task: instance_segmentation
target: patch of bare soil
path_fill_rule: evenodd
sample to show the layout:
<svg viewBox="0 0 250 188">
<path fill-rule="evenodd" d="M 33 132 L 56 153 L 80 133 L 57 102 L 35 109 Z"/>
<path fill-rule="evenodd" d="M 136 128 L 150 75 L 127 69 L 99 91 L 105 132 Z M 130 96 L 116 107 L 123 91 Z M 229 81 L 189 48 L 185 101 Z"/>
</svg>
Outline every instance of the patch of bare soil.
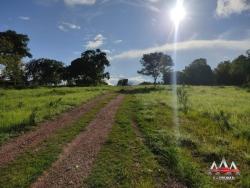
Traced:
<svg viewBox="0 0 250 188">
<path fill-rule="evenodd" d="M 91 171 L 93 165 L 97 155 L 101 148 L 101 147 L 105 142 L 114 122 L 115 114 L 123 99 L 123 95 L 119 95 L 118 97 L 114 99 L 106 106 L 101 110 L 93 121 L 87 126 L 85 130 L 76 137 L 64 150 L 57 161 L 53 164 L 51 168 L 40 177 L 31 187 L 35 188 L 56 187 L 86 187 L 84 180 L 86 179 Z"/>
<path fill-rule="evenodd" d="M 8 142 L 0 147 L 0 167 L 1 167 L 7 164 L 12 161 L 19 155 L 25 151 L 29 148 L 33 148 L 43 141 L 47 138 L 49 137 L 59 129 L 69 126 L 75 121 L 81 117 L 84 114 L 89 111 L 101 101 L 110 96 L 110 94 L 106 94 L 100 97 L 100 96 L 88 102 L 87 103 L 75 108 L 58 116 L 56 119 L 47 121 L 40 124 L 35 128 L 35 130 L 30 131 L 18 137 L 12 139 Z"/>
<path fill-rule="evenodd" d="M 169 177 L 166 181 L 162 187 L 167 188 L 188 188 L 182 184 L 183 183 L 178 182 L 175 178 Z M 145 140 L 135 121 L 133 119 L 132 124 L 132 128 L 133 128 L 136 135 L 144 144 L 145 142 Z"/>
</svg>

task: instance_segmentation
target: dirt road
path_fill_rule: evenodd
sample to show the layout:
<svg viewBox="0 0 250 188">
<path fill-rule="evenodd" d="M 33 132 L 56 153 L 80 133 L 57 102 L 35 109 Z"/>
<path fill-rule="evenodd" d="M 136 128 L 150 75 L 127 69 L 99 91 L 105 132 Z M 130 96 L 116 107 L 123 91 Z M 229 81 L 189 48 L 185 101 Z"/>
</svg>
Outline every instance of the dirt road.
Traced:
<svg viewBox="0 0 250 188">
<path fill-rule="evenodd" d="M 87 177 L 91 171 L 93 165 L 97 155 L 100 150 L 103 143 L 105 142 L 114 122 L 114 118 L 117 110 L 121 103 L 124 97 L 123 95 L 119 95 L 118 97 L 114 99 L 105 107 L 101 110 L 93 121 L 87 126 L 85 130 L 74 139 L 69 145 L 65 147 L 64 152 L 60 156 L 58 160 L 53 164 L 51 168 L 40 177 L 31 187 L 35 188 L 54 187 L 85 187 L 84 181 Z"/>
</svg>

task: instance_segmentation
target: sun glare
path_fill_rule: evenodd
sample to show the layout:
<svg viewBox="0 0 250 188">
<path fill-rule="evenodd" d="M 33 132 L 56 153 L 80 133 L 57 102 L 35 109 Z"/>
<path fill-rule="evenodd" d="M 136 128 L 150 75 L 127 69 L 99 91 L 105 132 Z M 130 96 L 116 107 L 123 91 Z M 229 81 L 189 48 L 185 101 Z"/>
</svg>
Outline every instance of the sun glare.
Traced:
<svg viewBox="0 0 250 188">
<path fill-rule="evenodd" d="M 172 20 L 176 27 L 177 26 L 178 26 L 182 20 L 184 20 L 186 16 L 186 12 L 184 7 L 183 5 L 183 1 L 181 0 L 177 0 L 176 6 L 171 10 L 170 15 L 171 20 Z"/>
</svg>

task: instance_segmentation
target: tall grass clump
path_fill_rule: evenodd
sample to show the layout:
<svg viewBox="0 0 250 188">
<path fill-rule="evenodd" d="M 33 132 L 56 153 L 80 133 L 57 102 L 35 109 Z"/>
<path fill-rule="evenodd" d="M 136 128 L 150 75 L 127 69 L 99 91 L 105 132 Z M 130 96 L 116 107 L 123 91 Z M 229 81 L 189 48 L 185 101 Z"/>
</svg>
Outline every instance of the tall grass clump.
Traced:
<svg viewBox="0 0 250 188">
<path fill-rule="evenodd" d="M 221 110 L 218 112 L 213 114 L 213 120 L 215 120 L 218 124 L 221 130 L 224 131 L 224 132 L 229 130 L 232 129 L 232 126 L 229 119 L 230 119 L 231 115 L 228 113 L 226 113 L 222 110 Z"/>
<path fill-rule="evenodd" d="M 180 110 L 181 110 L 186 114 L 189 110 L 189 101 L 188 92 L 184 85 L 182 86 L 177 88 L 177 96 L 178 102 L 180 106 Z"/>
</svg>

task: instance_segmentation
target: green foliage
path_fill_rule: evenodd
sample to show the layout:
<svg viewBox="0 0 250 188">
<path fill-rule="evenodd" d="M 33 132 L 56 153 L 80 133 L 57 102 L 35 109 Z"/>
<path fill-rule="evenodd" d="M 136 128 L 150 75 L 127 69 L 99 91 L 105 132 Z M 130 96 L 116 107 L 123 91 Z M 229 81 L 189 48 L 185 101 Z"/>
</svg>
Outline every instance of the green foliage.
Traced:
<svg viewBox="0 0 250 188">
<path fill-rule="evenodd" d="M 14 31 L 8 30 L 9 31 L 1 32 L 0 33 L 0 44 L 1 42 L 0 49 L 0 53 L 1 57 L 16 56 L 21 57 L 19 58 L 28 57 L 32 57 L 32 56 L 29 51 L 29 48 L 27 47 L 29 40 L 28 36 L 23 34 L 18 34 Z"/>
<path fill-rule="evenodd" d="M 226 61 L 219 63 L 215 69 L 215 71 L 214 69 L 217 84 L 222 85 L 232 85 L 232 80 L 231 69 L 231 65 L 230 61 Z"/>
<path fill-rule="evenodd" d="M 47 59 L 35 59 L 25 64 L 25 73 L 27 81 L 31 84 L 29 85 L 45 85 L 43 86 L 50 85 L 57 85 L 62 81 L 63 75 L 63 63 L 55 60 Z"/>
<path fill-rule="evenodd" d="M 76 85 L 96 85 L 102 83 L 105 78 L 109 80 L 109 73 L 105 71 L 105 67 L 110 65 L 110 63 L 107 58 L 105 53 L 98 49 L 96 50 L 88 50 L 82 53 L 80 58 L 78 58 L 72 61 L 70 66 L 66 67 L 65 70 L 64 79 L 68 81 L 69 84 Z"/>
<path fill-rule="evenodd" d="M 34 108 L 31 113 L 29 117 L 29 123 L 28 124 L 32 126 L 34 126 L 36 123 L 36 118 L 38 109 L 36 108 Z"/>
<path fill-rule="evenodd" d="M 3 71 L 3 77 L 12 81 L 15 86 L 23 82 L 23 73 L 22 68 L 21 59 L 25 57 L 32 57 L 27 46 L 29 41 L 29 39 L 27 35 L 19 34 L 14 31 L 9 30 L 4 32 L 0 32 L 0 64 L 4 65 L 5 67 Z"/>
<path fill-rule="evenodd" d="M 152 76 L 154 80 L 154 85 L 156 85 L 157 80 L 159 76 L 160 76 L 169 69 L 169 67 L 173 65 L 172 59 L 169 55 L 161 53 L 159 53 L 155 52 L 157 53 L 144 54 L 141 60 L 141 63 L 143 67 L 138 73 L 144 75 L 148 76 Z"/>
<path fill-rule="evenodd" d="M 229 113 L 225 113 L 225 112 L 221 110 L 222 111 L 217 112 L 219 113 L 214 113 L 212 117 L 218 124 L 221 130 L 223 131 L 227 131 L 233 128 L 232 127 L 232 126 L 230 122 L 229 121 L 230 117 L 231 117 Z"/>
<path fill-rule="evenodd" d="M 117 84 L 117 86 L 128 86 L 128 79 L 120 79 Z"/>
<path fill-rule="evenodd" d="M 185 113 L 187 113 L 189 109 L 189 102 L 188 93 L 184 85 L 182 86 L 177 88 L 177 96 L 178 102 L 180 106 L 180 109 Z"/>
<path fill-rule="evenodd" d="M 214 81 L 214 76 L 211 68 L 207 63 L 206 59 L 199 59 L 195 60 L 188 66 L 183 70 L 183 72 L 185 76 L 186 84 L 197 85 L 213 85 Z"/>
</svg>

